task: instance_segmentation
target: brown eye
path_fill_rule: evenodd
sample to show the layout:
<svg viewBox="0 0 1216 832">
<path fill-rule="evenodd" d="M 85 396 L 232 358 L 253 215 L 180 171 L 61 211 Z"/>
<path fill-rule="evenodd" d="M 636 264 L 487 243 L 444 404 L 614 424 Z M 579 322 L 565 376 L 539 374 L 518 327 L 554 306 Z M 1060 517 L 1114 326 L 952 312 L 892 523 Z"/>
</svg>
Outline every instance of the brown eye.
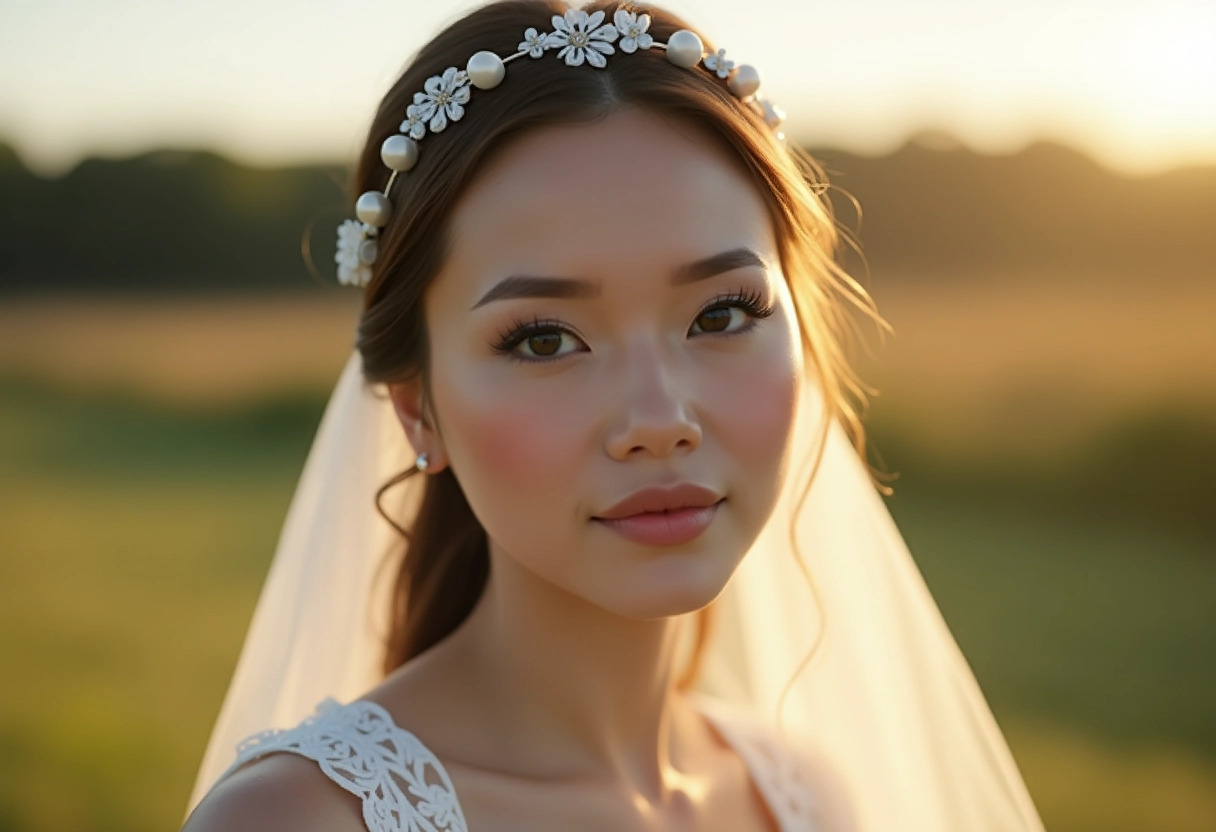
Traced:
<svg viewBox="0 0 1216 832">
<path fill-rule="evenodd" d="M 729 324 L 731 319 L 731 309 L 726 307 L 717 307 L 701 314 L 696 320 L 704 332 L 719 332 L 724 331 Z"/>
<path fill-rule="evenodd" d="M 695 318 L 691 330 L 701 330 L 697 333 L 690 331 L 690 334 L 714 334 L 725 336 L 743 334 L 752 330 L 759 320 L 769 317 L 774 311 L 774 305 L 764 303 L 762 295 L 756 290 L 749 291 L 741 289 L 736 293 L 728 295 L 720 295 Z M 733 314 L 737 310 L 741 312 L 744 326 L 730 328 Z"/>
<path fill-rule="evenodd" d="M 569 353 L 562 353 L 561 349 L 564 339 L 581 343 L 577 336 L 558 321 L 537 319 L 530 322 L 516 321 L 511 330 L 499 334 L 497 342 L 491 342 L 492 349 L 512 360 L 528 363 L 541 363 L 560 359 Z"/>
<path fill-rule="evenodd" d="M 555 355 L 561 344 L 561 334 L 554 332 L 548 332 L 535 335 L 528 338 L 527 343 L 533 354 L 543 357 Z"/>
</svg>

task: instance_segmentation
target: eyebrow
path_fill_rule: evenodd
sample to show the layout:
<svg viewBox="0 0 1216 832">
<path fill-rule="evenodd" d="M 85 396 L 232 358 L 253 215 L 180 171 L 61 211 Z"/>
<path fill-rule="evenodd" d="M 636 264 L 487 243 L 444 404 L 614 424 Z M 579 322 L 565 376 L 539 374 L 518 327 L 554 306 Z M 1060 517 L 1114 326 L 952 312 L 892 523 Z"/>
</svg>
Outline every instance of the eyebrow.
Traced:
<svg viewBox="0 0 1216 832">
<path fill-rule="evenodd" d="M 578 278 L 514 275 L 503 279 L 490 289 L 471 307 L 470 311 L 494 301 L 524 298 L 580 299 L 598 297 L 602 290 L 602 283 Z M 746 247 L 740 247 L 685 264 L 671 274 L 670 285 L 677 286 L 699 281 L 733 270 L 748 267 L 765 267 L 765 262 L 755 251 Z"/>
</svg>

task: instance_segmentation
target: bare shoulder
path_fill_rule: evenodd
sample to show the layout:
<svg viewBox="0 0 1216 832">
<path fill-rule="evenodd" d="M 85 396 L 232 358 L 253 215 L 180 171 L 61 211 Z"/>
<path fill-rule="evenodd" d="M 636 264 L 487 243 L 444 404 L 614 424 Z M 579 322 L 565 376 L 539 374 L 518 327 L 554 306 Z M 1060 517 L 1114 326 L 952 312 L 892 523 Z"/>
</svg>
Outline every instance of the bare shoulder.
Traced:
<svg viewBox="0 0 1216 832">
<path fill-rule="evenodd" d="M 240 768 L 218 783 L 198 804 L 185 823 L 181 832 L 366 832 L 359 799 L 330 780 L 312 760 L 292 753 L 271 753 Z"/>
</svg>

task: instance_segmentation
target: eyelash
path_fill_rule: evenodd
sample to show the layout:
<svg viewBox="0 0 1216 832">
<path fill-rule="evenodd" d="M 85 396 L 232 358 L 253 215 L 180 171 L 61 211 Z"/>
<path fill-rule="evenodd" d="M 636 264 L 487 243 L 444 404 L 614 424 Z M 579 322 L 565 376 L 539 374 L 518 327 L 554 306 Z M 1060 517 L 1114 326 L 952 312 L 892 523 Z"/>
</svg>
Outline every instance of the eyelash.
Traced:
<svg viewBox="0 0 1216 832">
<path fill-rule="evenodd" d="M 544 358 L 526 358 L 515 352 L 515 348 L 527 339 L 543 334 L 556 333 L 575 334 L 555 320 L 534 318 L 530 323 L 518 319 L 506 330 L 499 333 L 497 342 L 491 345 L 496 352 L 506 355 L 510 360 L 522 363 L 540 364 L 558 360 L 566 356 L 556 356 Z M 735 331 L 703 333 L 720 337 L 729 337 L 746 333 L 754 329 L 758 320 L 770 317 L 776 309 L 773 304 L 764 304 L 763 297 L 759 290 L 753 289 L 747 290 L 741 289 L 736 292 L 721 294 L 713 299 L 697 313 L 697 318 L 717 308 L 740 308 L 752 316 L 753 320 L 745 326 Z"/>
</svg>

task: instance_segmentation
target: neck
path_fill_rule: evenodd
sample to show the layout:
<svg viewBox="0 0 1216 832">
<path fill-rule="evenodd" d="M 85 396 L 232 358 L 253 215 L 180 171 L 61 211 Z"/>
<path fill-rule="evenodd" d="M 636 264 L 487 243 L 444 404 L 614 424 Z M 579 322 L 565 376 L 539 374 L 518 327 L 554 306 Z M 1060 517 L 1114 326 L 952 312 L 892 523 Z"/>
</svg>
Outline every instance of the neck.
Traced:
<svg viewBox="0 0 1216 832">
<path fill-rule="evenodd" d="M 687 726 L 688 712 L 677 708 L 672 673 L 681 624 L 678 618 L 639 620 L 622 617 L 595 606 L 523 568 L 509 556 L 492 554 L 491 574 L 485 592 L 457 635 L 477 691 L 493 691 L 487 716 L 495 742 L 505 749 L 527 749 L 536 777 L 606 777 L 631 783 L 638 791 L 662 794 L 680 760 L 672 739 Z"/>
</svg>

